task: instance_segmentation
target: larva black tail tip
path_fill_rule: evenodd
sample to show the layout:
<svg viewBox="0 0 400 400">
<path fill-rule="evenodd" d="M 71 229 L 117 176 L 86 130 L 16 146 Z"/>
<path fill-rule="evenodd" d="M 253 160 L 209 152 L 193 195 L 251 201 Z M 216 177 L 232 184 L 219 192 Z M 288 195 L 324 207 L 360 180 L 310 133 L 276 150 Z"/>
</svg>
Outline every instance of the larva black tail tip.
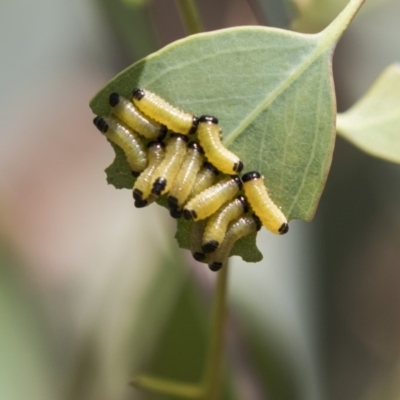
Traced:
<svg viewBox="0 0 400 400">
<path fill-rule="evenodd" d="M 157 196 L 161 195 L 161 194 L 165 188 L 167 183 L 167 180 L 164 178 L 160 177 L 155 180 L 155 181 L 152 188 L 152 194 L 156 195 Z"/>
<path fill-rule="evenodd" d="M 137 100 L 141 100 L 145 95 L 145 94 L 144 90 L 139 88 L 135 88 L 132 93 L 132 97 Z"/>
<path fill-rule="evenodd" d="M 147 200 L 135 200 L 134 204 L 136 208 L 142 208 L 147 206 L 148 204 Z"/>
<path fill-rule="evenodd" d="M 215 240 L 211 240 L 204 244 L 203 243 L 202 249 L 204 253 L 211 253 L 215 251 L 219 246 L 219 242 Z"/>
<path fill-rule="evenodd" d="M 219 122 L 217 118 L 213 116 L 207 115 L 203 115 L 199 117 L 198 122 L 200 123 L 204 122 L 209 123 L 218 124 Z"/>
<path fill-rule="evenodd" d="M 253 217 L 255 221 L 256 225 L 256 230 L 259 231 L 261 229 L 262 225 L 261 221 L 257 215 L 255 214 L 253 214 Z"/>
<path fill-rule="evenodd" d="M 95 125 L 99 131 L 103 133 L 107 132 L 107 131 L 109 127 L 107 123 L 104 119 L 103 117 L 98 116 L 93 119 L 94 126 Z"/>
<path fill-rule="evenodd" d="M 177 208 L 178 206 L 178 199 L 174 196 L 170 196 L 172 195 L 168 196 L 168 204 L 170 208 Z"/>
<path fill-rule="evenodd" d="M 233 176 L 232 177 L 232 178 L 238 186 L 239 188 L 239 190 L 241 190 L 243 186 L 242 181 L 239 177 L 240 176 L 235 175 Z"/>
<path fill-rule="evenodd" d="M 252 180 L 261 178 L 261 174 L 259 172 L 255 171 L 251 171 L 246 173 L 242 176 L 242 182 L 244 182 L 244 183 Z"/>
<path fill-rule="evenodd" d="M 233 168 L 235 172 L 240 173 L 243 169 L 244 165 L 242 161 L 240 161 L 234 164 L 234 168 Z"/>
<path fill-rule="evenodd" d="M 204 253 L 200 252 L 195 252 L 193 253 L 192 254 L 194 259 L 197 261 L 201 262 L 205 260 L 206 256 Z"/>
<path fill-rule="evenodd" d="M 280 235 L 286 234 L 289 230 L 289 224 L 285 222 L 285 223 L 282 224 L 278 231 Z"/>
<path fill-rule="evenodd" d="M 200 153 L 204 154 L 204 151 L 200 144 L 196 142 L 191 142 L 188 144 L 188 148 L 191 149 L 192 149 Z"/>
<path fill-rule="evenodd" d="M 177 208 L 171 208 L 170 211 L 170 216 L 175 219 L 179 219 L 182 215 L 182 210 L 181 210 Z"/>
<path fill-rule="evenodd" d="M 192 126 L 190 130 L 189 131 L 189 135 L 195 134 L 196 133 L 199 122 L 199 118 L 198 117 L 193 115 L 192 122 Z"/>
<path fill-rule="evenodd" d="M 195 220 L 197 216 L 196 212 L 193 210 L 184 209 L 183 211 L 183 215 L 185 219 L 190 220 Z"/>
<path fill-rule="evenodd" d="M 132 176 L 134 177 L 138 177 L 139 176 L 141 172 L 135 171 L 131 171 Z"/>
<path fill-rule="evenodd" d="M 242 205 L 243 209 L 243 213 L 247 213 L 249 210 L 249 206 L 248 202 L 244 196 L 242 195 L 241 194 L 238 198 L 238 199 Z"/>
<path fill-rule="evenodd" d="M 111 107 L 115 107 L 119 102 L 120 101 L 120 97 L 118 93 L 113 92 L 113 93 L 110 94 L 109 99 L 109 103 Z"/>
<path fill-rule="evenodd" d="M 135 188 L 133 191 L 133 198 L 137 201 L 143 201 L 143 192 L 140 190 Z"/>
<path fill-rule="evenodd" d="M 209 263 L 209 268 L 210 270 L 215 272 L 220 270 L 222 268 L 223 264 L 222 262 L 214 262 L 210 264 Z"/>
</svg>

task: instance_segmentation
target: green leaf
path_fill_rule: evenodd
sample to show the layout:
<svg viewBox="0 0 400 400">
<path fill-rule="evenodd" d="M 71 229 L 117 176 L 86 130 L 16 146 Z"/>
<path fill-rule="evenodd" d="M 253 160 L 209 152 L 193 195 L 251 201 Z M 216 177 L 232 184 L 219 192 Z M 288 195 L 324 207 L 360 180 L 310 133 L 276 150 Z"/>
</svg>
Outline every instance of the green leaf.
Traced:
<svg viewBox="0 0 400 400">
<path fill-rule="evenodd" d="M 385 69 L 365 95 L 345 113 L 338 114 L 337 121 L 337 130 L 340 135 L 364 151 L 374 156 L 379 157 L 392 162 L 400 163 L 400 64 L 393 64 Z"/>
<path fill-rule="evenodd" d="M 131 173 L 131 171 L 123 151 L 120 147 L 110 142 L 115 152 L 115 160 L 105 171 L 107 175 L 107 182 L 115 187 L 115 188 L 120 189 L 127 188 L 132 189 L 134 182 L 134 178 Z"/>
<path fill-rule="evenodd" d="M 245 164 L 245 171 L 258 170 L 263 174 L 272 198 L 282 209 L 289 219 L 297 218 L 309 221 L 313 217 L 326 180 L 331 161 L 334 141 L 336 112 L 331 70 L 331 56 L 336 43 L 364 0 L 352 0 L 345 9 L 328 28 L 316 35 L 305 35 L 273 28 L 257 27 L 241 27 L 194 35 L 174 43 L 140 61 L 119 74 L 100 91 L 91 102 L 92 110 L 98 115 L 109 114 L 108 97 L 113 90 L 129 98 L 133 87 L 144 87 L 158 94 L 173 104 L 197 115 L 210 114 L 218 117 L 223 131 L 224 144 L 239 156 Z"/>
</svg>

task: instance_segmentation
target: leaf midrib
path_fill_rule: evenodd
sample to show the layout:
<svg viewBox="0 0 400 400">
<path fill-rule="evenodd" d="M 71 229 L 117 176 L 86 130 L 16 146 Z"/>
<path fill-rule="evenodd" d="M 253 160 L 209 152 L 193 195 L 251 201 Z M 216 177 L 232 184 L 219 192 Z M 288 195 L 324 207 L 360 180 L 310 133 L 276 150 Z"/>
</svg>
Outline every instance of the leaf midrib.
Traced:
<svg viewBox="0 0 400 400">
<path fill-rule="evenodd" d="M 304 62 L 300 63 L 298 67 L 279 85 L 255 108 L 253 110 L 235 129 L 224 138 L 224 143 L 228 148 L 236 139 L 259 115 L 263 111 L 268 107 L 286 90 L 311 66 L 314 61 L 328 50 L 331 50 L 336 41 L 331 42 L 321 39 L 320 33 L 316 35 L 313 35 L 317 45 Z"/>
<path fill-rule="evenodd" d="M 299 64 L 298 68 L 280 85 L 267 96 L 263 102 L 257 107 L 230 133 L 224 139 L 224 144 L 228 147 L 264 109 L 271 105 L 274 100 L 295 82 L 314 61 L 328 50 L 332 52 L 336 43 L 359 9 L 365 0 L 350 0 L 346 7 L 326 29 L 319 33 L 314 35 L 307 35 L 311 38 L 315 40 L 316 47 L 310 55 L 304 62 Z"/>
</svg>

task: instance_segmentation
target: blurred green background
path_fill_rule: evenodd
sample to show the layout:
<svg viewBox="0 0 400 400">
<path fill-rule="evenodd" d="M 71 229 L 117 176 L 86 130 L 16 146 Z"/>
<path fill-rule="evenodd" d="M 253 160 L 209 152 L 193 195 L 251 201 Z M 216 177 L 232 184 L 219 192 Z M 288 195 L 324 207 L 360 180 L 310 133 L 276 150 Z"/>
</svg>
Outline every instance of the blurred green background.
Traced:
<svg viewBox="0 0 400 400">
<path fill-rule="evenodd" d="M 117 72 L 144 56 L 185 35 L 173 0 L 102 0 L 63 2 L 59 0 L 2 0 L 0 16 L 1 50 L 0 96 L 2 129 L 0 147 L 0 400 L 99 400 L 132 399 L 161 400 L 167 397 L 142 393 L 127 385 L 135 373 L 142 371 L 191 382 L 201 378 L 208 327 L 214 274 L 178 248 L 173 238 L 175 221 L 171 221 L 166 210 L 154 205 L 141 211 L 134 208 L 130 191 L 119 191 L 106 184 L 104 169 L 114 159 L 111 147 L 92 126 L 89 100 Z M 265 400 L 393 400 L 399 398 L 400 316 L 400 167 L 365 155 L 339 138 L 336 146 L 331 173 L 313 223 L 292 222 L 290 235 L 282 239 L 263 230 L 257 239 L 265 259 L 259 264 L 245 264 L 235 257 L 232 261 L 226 348 L 229 374 L 225 399 Z M 396 0 L 370 0 L 345 34 L 334 56 L 334 71 L 339 111 L 345 110 L 359 98 L 387 65 L 400 59 L 400 2 Z M 345 2 L 330 0 L 295 1 L 286 3 L 275 0 L 207 0 L 197 1 L 206 30 L 261 23 L 284 28 L 297 16 L 293 26 L 302 31 L 318 31 L 333 19 Z"/>
</svg>

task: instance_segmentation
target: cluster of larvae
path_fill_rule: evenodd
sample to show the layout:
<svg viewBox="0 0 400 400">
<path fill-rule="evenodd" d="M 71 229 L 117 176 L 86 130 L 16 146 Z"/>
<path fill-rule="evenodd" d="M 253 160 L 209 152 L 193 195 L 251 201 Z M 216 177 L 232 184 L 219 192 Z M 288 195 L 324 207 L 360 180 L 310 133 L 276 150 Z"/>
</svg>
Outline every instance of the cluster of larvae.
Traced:
<svg viewBox="0 0 400 400">
<path fill-rule="evenodd" d="M 195 259 L 202 262 L 207 262 L 211 270 L 217 271 L 225 264 L 236 241 L 260 229 L 262 224 L 275 234 L 285 234 L 289 229 L 286 217 L 269 196 L 260 173 L 255 171 L 247 172 L 240 178 L 238 174 L 243 170 L 243 162 L 222 144 L 222 134 L 216 117 L 205 115 L 198 117 L 174 107 L 155 94 L 143 89 L 135 88 L 130 101 L 116 93 L 112 93 L 109 98 L 112 114 L 108 116 L 97 116 L 94 120 L 94 124 L 109 140 L 117 145 L 123 150 L 133 175 L 137 178 L 132 189 L 136 208 L 144 207 L 155 201 L 159 196 L 167 195 L 170 214 L 174 219 L 182 217 L 193 222 L 191 237 L 191 251 Z"/>
</svg>

